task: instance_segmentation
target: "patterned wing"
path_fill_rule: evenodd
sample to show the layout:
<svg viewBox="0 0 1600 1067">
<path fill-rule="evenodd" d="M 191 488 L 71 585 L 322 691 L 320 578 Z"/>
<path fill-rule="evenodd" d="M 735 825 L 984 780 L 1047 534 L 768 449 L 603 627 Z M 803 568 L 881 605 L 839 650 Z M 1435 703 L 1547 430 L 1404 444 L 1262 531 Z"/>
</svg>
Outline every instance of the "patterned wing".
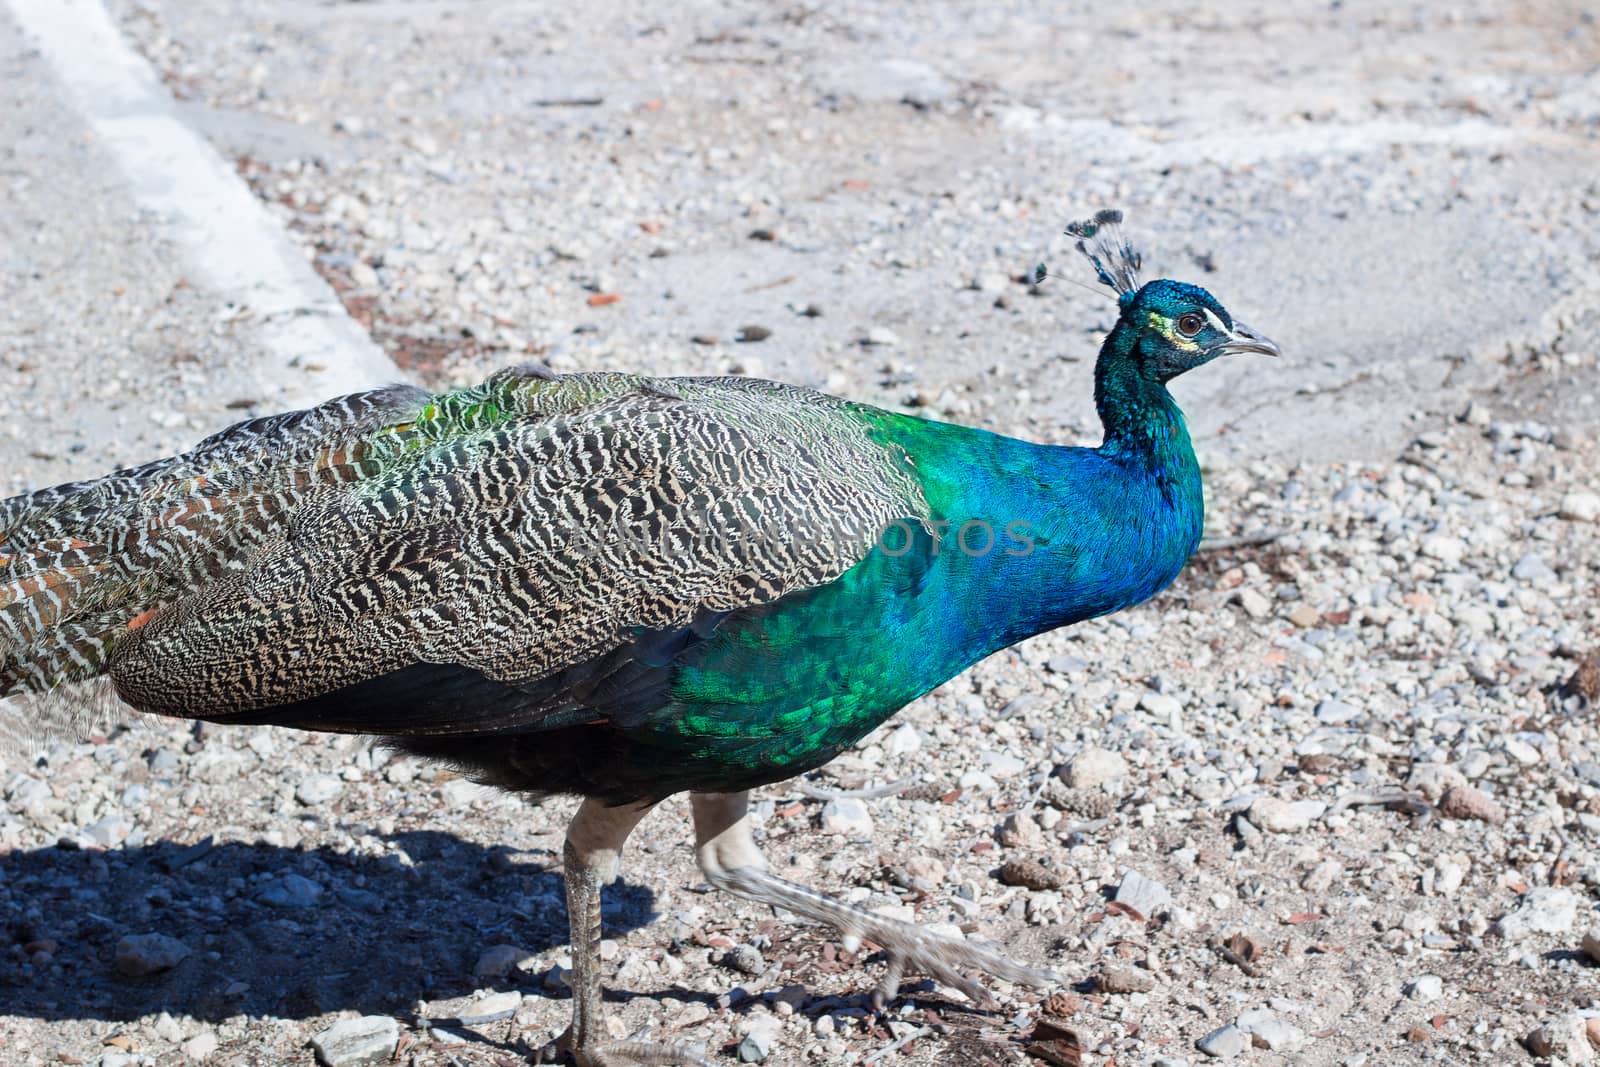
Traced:
<svg viewBox="0 0 1600 1067">
<path fill-rule="evenodd" d="M 860 409 L 817 393 L 739 379 L 644 379 L 618 375 L 578 375 L 547 382 L 509 373 L 427 409 L 423 417 L 366 442 L 381 473 L 322 493 L 302 505 L 280 534 L 257 548 L 241 569 L 220 576 L 118 639 L 111 671 L 120 696 L 142 709 L 176 715 L 277 721 L 262 712 L 422 665 L 448 665 L 525 688 L 638 643 L 641 634 L 671 633 L 832 580 L 864 557 L 887 522 L 927 511 L 906 457 L 875 440 Z M 410 728 L 442 733 L 475 728 L 469 718 L 442 718 Z M 302 726 L 357 729 L 331 720 Z M 384 731 L 407 732 L 397 718 Z"/>
<path fill-rule="evenodd" d="M 412 387 L 396 386 L 336 399 L 313 409 L 240 423 L 205 440 L 188 452 L 92 481 L 62 485 L 0 502 L 0 697 L 46 693 L 102 674 L 112 642 L 136 619 L 169 606 L 241 563 L 275 534 L 303 502 L 329 486 L 359 479 L 378 470 L 352 443 L 422 405 L 428 395 Z"/>
</svg>

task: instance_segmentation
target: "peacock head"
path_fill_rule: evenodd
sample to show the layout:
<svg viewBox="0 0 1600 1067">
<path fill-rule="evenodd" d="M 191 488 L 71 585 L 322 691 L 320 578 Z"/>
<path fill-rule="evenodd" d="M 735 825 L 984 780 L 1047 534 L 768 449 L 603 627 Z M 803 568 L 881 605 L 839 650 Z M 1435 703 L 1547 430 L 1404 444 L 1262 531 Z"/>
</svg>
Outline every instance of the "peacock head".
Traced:
<svg viewBox="0 0 1600 1067">
<path fill-rule="evenodd" d="M 1120 234 L 1121 211 L 1103 210 L 1087 221 L 1071 223 L 1065 232 L 1078 238 L 1077 248 L 1090 260 L 1101 283 L 1116 291 L 1120 312 L 1108 349 L 1133 360 L 1143 373 L 1162 383 L 1223 355 L 1249 352 L 1280 356 L 1278 345 L 1236 319 L 1203 287 L 1162 278 L 1140 285 L 1137 274 L 1142 260 Z"/>
</svg>

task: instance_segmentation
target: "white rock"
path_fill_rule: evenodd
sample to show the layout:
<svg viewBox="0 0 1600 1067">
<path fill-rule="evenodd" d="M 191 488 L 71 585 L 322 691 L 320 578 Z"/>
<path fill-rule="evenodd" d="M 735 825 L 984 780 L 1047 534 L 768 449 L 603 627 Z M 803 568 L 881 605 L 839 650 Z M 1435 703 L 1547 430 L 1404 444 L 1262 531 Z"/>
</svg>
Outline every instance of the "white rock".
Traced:
<svg viewBox="0 0 1600 1067">
<path fill-rule="evenodd" d="M 997 790 L 998 785 L 994 777 L 985 771 L 975 770 L 964 773 L 958 780 L 958 784 L 962 789 L 982 793 L 991 793 Z"/>
<path fill-rule="evenodd" d="M 866 838 L 872 835 L 874 826 L 871 815 L 863 802 L 855 798 L 839 798 L 828 801 L 823 807 L 820 818 L 821 828 L 824 832 L 850 837 Z"/>
<path fill-rule="evenodd" d="M 868 330 L 864 340 L 867 345 L 888 347 L 897 345 L 901 342 L 898 335 L 886 327 L 874 327 Z"/>
<path fill-rule="evenodd" d="M 1425 1003 L 1438 999 L 1443 995 L 1443 982 L 1439 976 L 1431 974 L 1423 974 L 1413 978 L 1406 983 L 1403 988 L 1405 995 L 1411 999 Z"/>
<path fill-rule="evenodd" d="M 1450 566 L 1460 563 L 1466 551 L 1466 544 L 1458 538 L 1440 534 L 1434 534 L 1423 538 L 1420 545 L 1420 550 L 1423 555 Z"/>
<path fill-rule="evenodd" d="M 1267 831 L 1279 833 L 1297 832 L 1306 830 L 1326 812 L 1326 803 L 1308 800 L 1289 802 L 1270 796 L 1257 797 L 1250 807 L 1248 817 L 1253 824 Z"/>
<path fill-rule="evenodd" d="M 1094 788 L 1112 780 L 1123 777 L 1128 773 L 1128 764 L 1120 754 L 1097 747 L 1088 747 L 1079 752 L 1067 765 L 1064 776 L 1067 785 L 1076 789 Z"/>
<path fill-rule="evenodd" d="M 318 1061 L 326 1067 L 358 1067 L 362 1065 L 387 1063 L 393 1054 L 399 1039 L 398 1024 L 394 1018 L 387 1016 L 368 1016 L 359 1018 L 342 1020 L 313 1036 L 311 1042 Z"/>
<path fill-rule="evenodd" d="M 1587 1037 L 1587 1019 L 1581 1014 L 1574 1012 L 1557 1019 L 1545 1022 L 1526 1037 L 1525 1042 L 1529 1050 L 1538 1056 L 1554 1059 L 1568 1065 L 1588 1064 L 1596 1062 L 1596 1050 Z"/>
<path fill-rule="evenodd" d="M 1293 1051 L 1306 1043 L 1307 1035 L 1297 1027 L 1277 1017 L 1275 1013 L 1266 1009 L 1256 1009 L 1239 1014 L 1234 1024 L 1238 1029 L 1251 1036 L 1252 1044 L 1273 1051 Z"/>
<path fill-rule="evenodd" d="M 1001 844 L 1008 848 L 1038 849 L 1044 845 L 1043 835 L 1037 822 L 1026 813 L 1017 812 L 1008 815 L 1001 825 L 998 835 Z"/>
<path fill-rule="evenodd" d="M 1467 866 L 1453 860 L 1441 858 L 1436 862 L 1434 870 L 1433 889 L 1439 895 L 1448 897 L 1453 896 L 1463 883 L 1468 870 Z"/>
<path fill-rule="evenodd" d="M 1592 522 L 1600 522 L 1600 495 L 1589 491 L 1575 490 L 1564 495 L 1559 504 L 1559 514 L 1561 518 L 1573 521 Z"/>
<path fill-rule="evenodd" d="M 916 728 L 909 723 L 903 723 L 890 733 L 885 742 L 885 751 L 892 756 L 897 756 L 909 754 L 918 751 L 922 746 L 922 735 Z"/>
<path fill-rule="evenodd" d="M 1239 591 L 1236 597 L 1237 601 L 1248 616 L 1258 619 L 1267 617 L 1272 612 L 1272 601 L 1260 592 L 1247 588 Z"/>
<path fill-rule="evenodd" d="M 1529 891 L 1515 910 L 1505 915 L 1494 924 L 1493 931 L 1508 942 L 1516 943 L 1534 934 L 1566 934 L 1576 924 L 1578 911 L 1578 898 L 1572 890 L 1563 888 L 1540 887 Z"/>
<path fill-rule="evenodd" d="M 985 770 L 998 781 L 1013 777 L 1023 772 L 1027 766 L 1024 761 L 1008 753 L 992 751 L 985 751 L 979 754 Z"/>
<path fill-rule="evenodd" d="M 190 1038 L 181 1045 L 181 1049 L 185 1056 L 192 1060 L 205 1061 L 217 1052 L 220 1046 L 220 1041 L 214 1032 L 206 1030 Z"/>
<path fill-rule="evenodd" d="M 1161 718 L 1170 719 L 1181 715 L 1182 705 L 1177 699 L 1169 695 L 1153 692 L 1147 692 L 1140 695 L 1139 705 L 1143 710 Z"/>
</svg>

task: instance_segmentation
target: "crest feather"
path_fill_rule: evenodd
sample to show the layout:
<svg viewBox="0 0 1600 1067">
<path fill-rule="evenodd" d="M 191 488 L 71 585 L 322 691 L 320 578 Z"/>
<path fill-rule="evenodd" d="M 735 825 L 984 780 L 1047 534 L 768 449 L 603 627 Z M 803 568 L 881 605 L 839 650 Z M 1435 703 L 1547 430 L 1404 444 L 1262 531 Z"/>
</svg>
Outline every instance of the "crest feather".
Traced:
<svg viewBox="0 0 1600 1067">
<path fill-rule="evenodd" d="M 1138 273 L 1142 262 L 1140 255 L 1130 247 L 1121 232 L 1122 211 L 1114 209 L 1102 209 L 1090 219 L 1068 224 L 1065 233 L 1078 239 L 1075 247 L 1090 260 L 1096 271 L 1099 281 L 1117 293 L 1120 299 L 1139 289 Z"/>
</svg>

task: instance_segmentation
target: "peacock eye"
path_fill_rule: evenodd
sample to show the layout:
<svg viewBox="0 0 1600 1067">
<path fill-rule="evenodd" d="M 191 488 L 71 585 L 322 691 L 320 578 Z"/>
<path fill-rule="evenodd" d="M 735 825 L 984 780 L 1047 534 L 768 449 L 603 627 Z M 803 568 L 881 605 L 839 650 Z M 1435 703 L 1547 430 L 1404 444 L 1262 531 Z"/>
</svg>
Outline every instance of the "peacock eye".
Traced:
<svg viewBox="0 0 1600 1067">
<path fill-rule="evenodd" d="M 1177 321 L 1177 329 L 1185 337 L 1191 338 L 1197 335 L 1204 327 L 1204 320 L 1199 314 L 1191 312 L 1180 316 Z"/>
</svg>

